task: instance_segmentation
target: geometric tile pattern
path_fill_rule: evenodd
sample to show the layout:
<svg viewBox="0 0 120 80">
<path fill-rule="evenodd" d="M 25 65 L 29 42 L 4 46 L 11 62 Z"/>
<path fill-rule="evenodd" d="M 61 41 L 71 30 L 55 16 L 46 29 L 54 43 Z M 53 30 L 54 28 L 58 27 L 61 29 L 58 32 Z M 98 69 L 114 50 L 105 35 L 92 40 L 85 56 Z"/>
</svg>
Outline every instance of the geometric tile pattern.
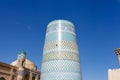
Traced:
<svg viewBox="0 0 120 80">
<path fill-rule="evenodd" d="M 47 35 L 46 34 L 45 44 L 46 44 L 50 42 L 57 41 L 61 41 L 62 40 L 63 42 L 63 40 L 66 41 L 76 42 L 76 36 L 70 33 L 61 31 L 57 31 L 59 32 L 52 32 Z M 57 39 L 60 39 L 56 36 L 61 36 L 61 40 L 59 40 Z"/>
<path fill-rule="evenodd" d="M 57 72 L 70 72 L 79 73 L 80 71 L 80 64 L 81 63 L 72 61 L 66 60 L 53 60 L 55 61 L 44 62 L 42 65 L 42 67 L 45 67 L 41 69 L 43 70 L 41 70 L 43 74 L 44 73 Z"/>
<path fill-rule="evenodd" d="M 43 56 L 41 70 L 41 76 L 40 80 L 82 80 L 81 77 L 80 63 L 78 47 L 76 40 L 74 25 L 70 22 L 65 20 L 58 20 L 54 21 L 48 24 L 46 34 L 46 38 L 44 46 Z"/>
<path fill-rule="evenodd" d="M 50 42 L 46 44 L 45 43 L 44 50 L 44 51 L 53 49 L 57 48 L 62 49 L 68 49 L 72 50 L 70 49 L 78 51 L 78 47 L 76 43 L 75 42 L 67 41 L 53 41 L 51 42 Z"/>
<path fill-rule="evenodd" d="M 56 73 L 52 73 L 48 74 L 50 73 L 45 73 L 41 76 L 41 80 L 81 80 L 81 75 L 78 73 L 68 72 L 70 73 L 64 72 L 54 72 Z M 57 74 L 57 75 L 56 76 L 56 74 Z M 46 78 L 46 76 L 47 76 L 47 77 Z"/>
<path fill-rule="evenodd" d="M 53 50 L 48 50 L 43 52 L 43 54 L 47 54 L 57 52 L 62 52 L 62 51 L 71 53 L 78 54 L 79 52 L 75 50 L 63 49 L 51 49 Z"/>
<path fill-rule="evenodd" d="M 45 54 L 43 55 L 44 59 L 43 57 L 43 62 L 53 60 L 68 60 L 79 61 L 79 55 L 74 53 L 66 52 L 58 52 L 60 53 L 56 52 L 52 52 L 54 53 Z"/>
<path fill-rule="evenodd" d="M 75 31 L 74 28 L 70 27 L 69 27 L 61 26 L 63 27 L 58 28 L 60 27 L 53 27 L 47 28 L 46 35 L 50 32 L 54 32 L 60 30 L 64 32 L 69 32 L 75 35 Z M 56 24 L 56 26 L 57 26 L 57 25 Z"/>
</svg>

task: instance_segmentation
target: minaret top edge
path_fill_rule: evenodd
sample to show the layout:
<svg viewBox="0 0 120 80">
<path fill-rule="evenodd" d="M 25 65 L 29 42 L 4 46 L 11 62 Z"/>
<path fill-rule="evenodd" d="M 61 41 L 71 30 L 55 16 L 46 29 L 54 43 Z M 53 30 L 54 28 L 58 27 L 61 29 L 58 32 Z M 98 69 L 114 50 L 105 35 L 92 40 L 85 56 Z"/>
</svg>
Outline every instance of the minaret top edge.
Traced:
<svg viewBox="0 0 120 80">
<path fill-rule="evenodd" d="M 70 25 L 69 27 L 73 27 L 74 29 L 74 25 L 71 21 L 67 20 L 64 20 L 60 19 L 58 20 L 54 20 L 49 23 L 48 22 L 47 29 L 49 27 L 53 27 L 50 25 L 59 24 L 57 25 L 61 24 L 65 24 Z"/>
</svg>

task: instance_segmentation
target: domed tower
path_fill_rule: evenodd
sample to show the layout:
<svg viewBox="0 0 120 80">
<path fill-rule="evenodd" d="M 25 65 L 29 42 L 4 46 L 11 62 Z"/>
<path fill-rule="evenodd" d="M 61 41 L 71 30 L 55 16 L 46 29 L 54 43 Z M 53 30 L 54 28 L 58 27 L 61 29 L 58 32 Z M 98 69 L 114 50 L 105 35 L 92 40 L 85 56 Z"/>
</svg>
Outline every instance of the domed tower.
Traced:
<svg viewBox="0 0 120 80">
<path fill-rule="evenodd" d="M 18 55 L 18 60 L 17 58 L 18 64 L 18 73 L 17 80 L 23 80 L 24 78 L 24 73 L 25 75 L 24 68 L 26 56 L 26 52 L 24 51 L 20 51 Z"/>
<path fill-rule="evenodd" d="M 16 66 L 18 68 L 17 79 L 18 80 L 32 80 L 32 78 L 36 78 L 36 80 L 38 80 L 39 76 L 40 73 L 37 71 L 37 66 L 32 62 L 28 59 L 26 57 L 26 52 L 22 50 L 22 51 L 19 52 L 17 60 L 16 60 L 10 64 L 13 66 Z M 33 76 L 33 74 L 34 74 L 34 75 Z"/>
<path fill-rule="evenodd" d="M 17 67 L 22 67 L 32 70 L 36 71 L 37 69 L 37 67 L 33 62 L 26 58 L 26 52 L 22 50 L 22 52 L 21 50 L 18 54 L 18 57 L 16 61 L 15 59 L 15 61 L 10 64 Z"/>
<path fill-rule="evenodd" d="M 41 71 L 41 80 L 82 80 L 81 77 L 80 63 L 79 56 L 78 46 L 77 44 L 75 30 L 74 25 L 70 22 L 66 20 L 57 20 L 50 22 L 47 27 L 46 36 L 44 47 L 43 57 Z"/>
</svg>

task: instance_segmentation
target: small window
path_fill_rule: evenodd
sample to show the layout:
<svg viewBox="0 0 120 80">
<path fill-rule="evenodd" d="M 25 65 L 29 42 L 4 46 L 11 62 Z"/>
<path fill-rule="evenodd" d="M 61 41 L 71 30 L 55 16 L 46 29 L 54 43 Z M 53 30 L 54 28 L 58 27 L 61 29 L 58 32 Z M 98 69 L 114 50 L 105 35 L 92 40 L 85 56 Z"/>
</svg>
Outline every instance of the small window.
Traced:
<svg viewBox="0 0 120 80">
<path fill-rule="evenodd" d="M 58 44 L 55 45 L 58 46 Z"/>
</svg>

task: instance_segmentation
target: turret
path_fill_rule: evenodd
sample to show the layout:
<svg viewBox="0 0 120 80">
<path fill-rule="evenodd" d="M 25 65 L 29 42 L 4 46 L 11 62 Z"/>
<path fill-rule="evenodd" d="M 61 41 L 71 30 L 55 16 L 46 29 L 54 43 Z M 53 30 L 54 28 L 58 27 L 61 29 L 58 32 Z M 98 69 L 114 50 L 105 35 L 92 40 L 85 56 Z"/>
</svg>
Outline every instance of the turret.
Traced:
<svg viewBox="0 0 120 80">
<path fill-rule="evenodd" d="M 116 56 L 117 55 L 119 63 L 120 65 L 120 48 L 117 48 L 115 51 Z"/>
<path fill-rule="evenodd" d="M 26 57 L 26 52 L 22 50 L 22 52 L 21 50 L 18 54 L 18 58 L 17 59 L 19 62 L 19 67 L 23 67 L 25 64 L 24 65 Z"/>
<path fill-rule="evenodd" d="M 17 80 L 23 80 L 24 79 L 25 71 L 24 73 L 24 68 L 26 57 L 26 52 L 24 51 L 20 51 L 18 55 L 18 58 L 17 59 L 19 64 L 18 69 L 18 73 Z"/>
</svg>

